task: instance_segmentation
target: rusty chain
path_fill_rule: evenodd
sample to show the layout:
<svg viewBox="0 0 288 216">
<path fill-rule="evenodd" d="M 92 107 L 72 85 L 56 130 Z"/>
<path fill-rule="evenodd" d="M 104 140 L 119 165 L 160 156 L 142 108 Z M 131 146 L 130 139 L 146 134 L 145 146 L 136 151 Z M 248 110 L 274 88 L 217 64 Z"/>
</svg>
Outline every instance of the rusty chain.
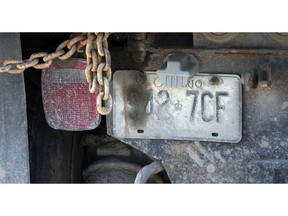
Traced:
<svg viewBox="0 0 288 216">
<path fill-rule="evenodd" d="M 0 72 L 6 72 L 12 74 L 18 74 L 24 72 L 28 68 L 32 67 L 38 69 L 44 69 L 49 67 L 54 59 L 66 60 L 72 56 L 77 52 L 84 52 L 86 56 L 87 65 L 85 69 L 85 74 L 87 81 L 89 84 L 89 89 L 90 93 L 94 93 L 99 85 L 99 93 L 97 97 L 97 110 L 102 115 L 106 115 L 110 113 L 112 109 L 112 97 L 110 93 L 109 84 L 112 78 L 111 61 L 111 57 L 108 48 L 108 38 L 110 33 L 96 33 L 83 33 L 63 42 L 57 47 L 55 52 L 52 53 L 40 52 L 32 54 L 29 59 L 24 60 L 5 60 L 0 67 Z"/>
<path fill-rule="evenodd" d="M 95 92 L 98 83 L 99 86 L 99 93 L 97 97 L 97 107 L 99 114 L 106 115 L 111 112 L 112 108 L 112 99 L 109 88 L 109 83 L 111 80 L 112 75 L 111 66 L 111 58 L 110 53 L 108 49 L 108 41 L 109 33 L 88 33 L 87 38 L 87 42 L 85 50 L 86 58 L 87 62 L 87 66 L 85 70 L 86 77 L 89 84 L 89 88 L 91 93 Z"/>
</svg>

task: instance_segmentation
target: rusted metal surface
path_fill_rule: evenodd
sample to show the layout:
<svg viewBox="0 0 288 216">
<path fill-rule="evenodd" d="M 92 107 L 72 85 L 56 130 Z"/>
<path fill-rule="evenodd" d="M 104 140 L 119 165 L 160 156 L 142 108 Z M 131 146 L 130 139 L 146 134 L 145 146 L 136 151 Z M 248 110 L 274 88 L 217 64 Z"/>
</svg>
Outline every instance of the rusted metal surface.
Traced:
<svg viewBox="0 0 288 216">
<path fill-rule="evenodd" d="M 12 64 L 17 64 L 24 63 L 20 60 L 5 60 L 3 63 L 4 68 L 5 66 L 9 66 L 10 64 L 11 68 L 9 68 L 9 73 L 12 74 L 18 74 L 23 72 L 25 70 L 23 69 L 19 69 L 16 67 L 15 69 L 15 65 Z"/>
<path fill-rule="evenodd" d="M 26 100 L 23 74 L 13 75 L 6 73 L 0 73 L 0 88 L 1 92 L 0 97 L 0 168 L 0 183 L 30 183 L 29 160 L 29 153 L 27 127 L 26 106 Z M 20 35 L 15 33 L 14 34 L 2 33 L 0 36 L 0 60 L 3 61 L 6 59 L 21 59 L 21 50 Z M 9 67 L 12 64 L 7 63 Z"/>
<path fill-rule="evenodd" d="M 108 83 L 110 82 L 112 77 L 111 62 L 111 58 L 110 53 L 108 49 L 108 43 L 107 39 L 108 39 L 110 33 L 100 33 L 90 34 L 89 32 L 88 36 L 86 49 L 85 50 L 87 62 L 87 66 L 85 70 L 86 77 L 89 84 L 90 92 L 93 93 L 96 88 L 96 78 L 99 85 L 100 92 L 97 98 L 97 106 L 98 112 L 102 115 L 107 115 L 112 109 L 112 100 Z M 97 77 L 96 75 L 97 72 Z"/>
<path fill-rule="evenodd" d="M 99 33 L 97 36 L 96 42 L 97 46 L 97 51 L 99 55 L 103 57 L 104 55 L 103 45 L 102 43 L 104 34 L 103 36 L 103 33 Z"/>
<path fill-rule="evenodd" d="M 100 87 L 100 91 L 101 91 L 103 92 L 100 92 L 97 98 L 97 104 L 98 112 L 103 115 L 107 115 L 111 112 L 113 104 L 112 101 L 112 97 L 110 93 L 108 96 L 108 100 L 104 102 L 106 103 L 104 104 L 103 105 L 102 98 L 104 98 L 104 93 L 103 91 Z"/>
<path fill-rule="evenodd" d="M 135 69 L 156 71 L 161 65 L 164 58 L 170 53 L 177 52 L 185 52 L 189 54 L 193 54 L 199 62 L 199 69 L 200 73 L 228 73 L 237 74 L 241 77 L 243 84 L 243 129 L 241 142 L 236 144 L 189 141 L 149 140 L 142 140 L 122 139 L 122 141 L 134 147 L 156 159 L 161 160 L 172 183 L 246 183 L 250 182 L 250 173 L 248 165 L 254 161 L 269 161 L 262 166 L 268 166 L 270 160 L 287 160 L 288 156 L 288 90 L 287 86 L 288 82 L 288 54 L 287 50 L 259 49 L 216 49 L 212 50 L 190 49 L 163 49 L 161 50 L 150 48 L 149 62 L 141 65 L 129 65 L 129 61 L 125 66 L 116 63 L 115 67 L 119 69 Z M 261 79 L 256 79 L 255 75 L 266 71 L 268 75 L 262 79 L 266 84 L 258 83 Z M 270 174 L 266 173 L 274 182 L 278 182 L 277 178 L 273 178 L 273 173 L 269 167 L 262 170 L 269 170 Z M 107 119 L 108 131 L 112 136 L 111 126 L 112 124 L 111 116 Z M 257 181 L 265 182 L 267 180 L 259 178 Z M 267 35 L 264 37 L 271 37 Z"/>
<path fill-rule="evenodd" d="M 33 66 L 34 68 L 38 69 L 42 69 L 47 68 L 52 64 L 52 60 L 48 57 L 49 54 L 44 52 L 40 52 L 38 53 L 32 54 L 29 59 L 29 61 L 34 61 L 32 60 L 38 59 L 38 63 L 39 61 L 38 57 L 39 58 L 43 58 L 43 60 L 45 63 L 38 64 Z M 44 61 L 44 57 L 46 57 L 45 60 L 47 61 Z"/>
<path fill-rule="evenodd" d="M 129 39 L 128 42 L 128 50 L 131 54 L 131 56 L 136 62 L 140 63 L 144 62 L 147 55 L 146 46 L 147 43 L 149 43 L 146 38 L 146 33 L 137 33 L 135 34 L 130 34 L 128 35 Z"/>
<path fill-rule="evenodd" d="M 131 57 L 125 52 L 112 51 L 112 58 L 113 64 L 112 69 L 113 71 L 120 70 L 132 70 L 153 71 L 157 71 L 163 63 L 163 61 L 167 55 L 178 52 L 183 53 L 194 55 L 199 62 L 199 68 L 200 72 L 204 72 L 209 71 L 215 69 L 216 72 L 221 71 L 236 71 L 237 73 L 241 73 L 243 67 L 250 69 L 254 67 L 266 67 L 268 63 L 273 63 L 274 59 L 280 57 L 288 57 L 288 51 L 281 49 L 277 50 L 267 49 L 261 49 L 257 50 L 253 49 L 200 49 L 196 48 L 192 49 L 162 49 L 148 48 L 149 54 L 149 61 L 144 63 L 140 64 L 135 63 Z M 242 67 L 236 67 L 239 61 L 243 63 Z"/>
</svg>

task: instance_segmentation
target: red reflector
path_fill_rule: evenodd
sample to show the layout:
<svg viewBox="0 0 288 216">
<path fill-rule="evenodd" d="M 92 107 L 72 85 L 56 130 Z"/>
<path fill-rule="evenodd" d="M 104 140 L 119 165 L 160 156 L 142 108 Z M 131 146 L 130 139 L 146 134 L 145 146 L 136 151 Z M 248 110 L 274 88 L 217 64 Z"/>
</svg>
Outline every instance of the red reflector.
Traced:
<svg viewBox="0 0 288 216">
<path fill-rule="evenodd" d="M 55 60 L 49 68 L 43 70 L 42 77 L 42 94 L 44 110 L 47 123 L 53 128 L 57 129 L 73 131 L 78 131 L 95 129 L 99 124 L 101 119 L 97 110 L 96 99 L 99 92 L 97 88 L 95 93 L 91 94 L 89 91 L 89 85 L 86 79 L 85 74 L 86 61 L 81 59 L 71 59 L 66 61 Z"/>
</svg>

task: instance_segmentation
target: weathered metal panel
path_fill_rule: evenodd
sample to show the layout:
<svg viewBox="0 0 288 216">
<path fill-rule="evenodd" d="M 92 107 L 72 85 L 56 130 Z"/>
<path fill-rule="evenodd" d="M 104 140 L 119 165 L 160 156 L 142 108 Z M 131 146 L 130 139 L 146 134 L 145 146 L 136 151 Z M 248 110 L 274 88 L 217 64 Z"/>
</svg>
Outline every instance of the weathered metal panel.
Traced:
<svg viewBox="0 0 288 216">
<path fill-rule="evenodd" d="M 0 73 L 0 128 L 0 183 L 29 183 L 30 179 L 29 166 L 29 152 L 28 143 L 27 126 L 26 103 L 25 91 L 23 74 L 13 75 L 5 73 Z M 0 33 L 0 61 L 8 59 L 22 59 L 21 54 L 20 34 L 12 33 Z"/>
</svg>

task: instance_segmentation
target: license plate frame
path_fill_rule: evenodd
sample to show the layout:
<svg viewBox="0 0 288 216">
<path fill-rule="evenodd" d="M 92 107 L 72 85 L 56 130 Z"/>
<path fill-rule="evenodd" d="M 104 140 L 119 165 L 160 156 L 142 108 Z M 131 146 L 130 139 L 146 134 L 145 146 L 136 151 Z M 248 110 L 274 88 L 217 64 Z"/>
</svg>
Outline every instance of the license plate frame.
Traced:
<svg viewBox="0 0 288 216">
<path fill-rule="evenodd" d="M 113 105 L 112 128 L 113 136 L 121 139 L 125 138 L 138 139 L 155 139 L 178 140 L 190 140 L 220 142 L 237 143 L 242 139 L 242 85 L 240 77 L 234 74 L 227 74 L 203 73 L 195 75 L 189 79 L 188 83 L 185 87 L 177 88 L 172 88 L 162 85 L 158 76 L 155 72 L 150 72 L 128 71 L 116 71 L 113 80 L 113 95 L 114 101 Z"/>
</svg>

